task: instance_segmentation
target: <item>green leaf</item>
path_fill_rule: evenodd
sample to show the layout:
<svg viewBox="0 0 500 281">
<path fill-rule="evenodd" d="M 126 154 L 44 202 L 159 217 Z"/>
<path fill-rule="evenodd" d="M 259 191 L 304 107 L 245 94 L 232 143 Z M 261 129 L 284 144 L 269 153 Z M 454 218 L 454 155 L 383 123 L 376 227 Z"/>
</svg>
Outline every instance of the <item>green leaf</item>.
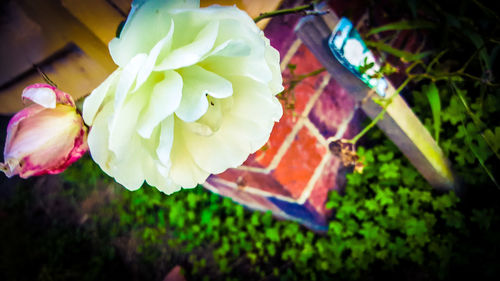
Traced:
<svg viewBox="0 0 500 281">
<path fill-rule="evenodd" d="M 196 205 L 198 200 L 197 196 L 193 193 L 189 193 L 186 198 L 189 206 L 191 208 L 195 208 Z"/>
<path fill-rule="evenodd" d="M 453 203 L 450 196 L 446 195 L 444 195 L 434 199 L 432 202 L 433 209 L 436 210 L 442 211 L 452 206 L 453 204 Z"/>
<path fill-rule="evenodd" d="M 339 236 L 340 236 L 343 231 L 343 226 L 340 222 L 336 221 L 332 221 L 334 222 L 330 222 L 329 227 L 329 232 L 332 232 Z"/>
<path fill-rule="evenodd" d="M 362 224 L 362 228 L 359 232 L 365 237 L 365 239 L 371 240 L 375 240 L 378 238 L 379 234 L 379 228 L 371 222 L 363 222 Z"/>
<path fill-rule="evenodd" d="M 366 36 L 368 36 L 382 32 L 387 31 L 405 30 L 420 29 L 424 29 L 435 28 L 436 26 L 434 23 L 426 21 L 421 20 L 409 21 L 404 20 L 402 21 L 387 24 L 382 26 L 373 28 L 366 33 Z"/>
<path fill-rule="evenodd" d="M 443 112 L 443 113 L 442 117 L 443 121 L 448 121 L 453 125 L 455 125 L 461 121 L 463 117 L 464 112 L 464 108 L 463 107 L 460 103 L 458 96 L 454 96 L 450 98 L 450 102 L 448 106 Z"/>
<path fill-rule="evenodd" d="M 260 223 L 259 219 L 260 215 L 259 213 L 255 212 L 254 211 L 251 217 L 251 224 L 255 226 L 258 226 Z"/>
<path fill-rule="evenodd" d="M 354 202 L 350 201 L 346 201 L 348 202 L 344 202 L 340 208 L 338 208 L 337 213 L 338 218 L 348 216 L 355 213 L 357 210 L 357 208 Z"/>
<path fill-rule="evenodd" d="M 494 132 L 490 129 L 485 130 L 484 134 L 484 138 L 487 143 L 490 147 L 493 152 L 497 157 L 499 160 L 500 158 L 500 154 L 499 156 L 500 148 L 500 127 L 496 126 Z"/>
<path fill-rule="evenodd" d="M 494 209 L 473 209 L 472 212 L 471 221 L 477 223 L 480 229 L 483 230 L 488 230 L 490 227 L 495 213 Z"/>
<path fill-rule="evenodd" d="M 423 87 L 423 92 L 426 95 L 430 105 L 433 118 L 434 137 L 437 143 L 439 143 L 439 136 L 441 128 L 441 103 L 440 99 L 439 92 L 434 82 L 432 82 L 428 85 Z"/>
<path fill-rule="evenodd" d="M 445 219 L 447 227 L 448 226 L 453 227 L 457 229 L 460 229 L 463 225 L 463 215 L 459 212 L 455 210 L 456 211 L 448 212 L 447 212 L 442 215 L 443 219 Z"/>
<path fill-rule="evenodd" d="M 390 163 L 384 163 L 380 166 L 379 170 L 381 178 L 384 179 L 398 179 L 400 176 L 399 170 L 399 166 L 396 163 L 392 162 Z"/>
<path fill-rule="evenodd" d="M 161 208 L 158 212 L 157 217 L 158 215 L 158 226 L 161 227 L 165 227 L 166 223 L 165 222 L 165 216 L 163 208 L 162 210 Z"/>
<path fill-rule="evenodd" d="M 388 216 L 394 218 L 399 214 L 400 210 L 397 206 L 390 206 L 387 208 L 387 212 Z"/>
<path fill-rule="evenodd" d="M 479 147 L 474 146 L 471 139 L 471 135 L 468 133 L 467 129 L 464 124 L 462 124 L 466 135 L 465 139 L 467 144 L 480 164 L 483 169 L 489 177 L 492 182 L 494 183 L 497 188 L 500 188 L 500 186 L 496 180 L 492 173 L 489 169 L 485 164 L 486 157 L 486 151 L 479 146 Z"/>
<path fill-rule="evenodd" d="M 372 47 L 384 52 L 388 53 L 397 57 L 403 59 L 408 62 L 412 62 L 413 61 L 422 59 L 426 57 L 432 53 L 432 51 L 428 51 L 414 54 L 409 52 L 397 49 L 394 48 L 389 45 L 379 41 L 374 41 L 366 40 L 365 42 L 367 46 Z"/>
<path fill-rule="evenodd" d="M 274 244 L 270 243 L 272 244 L 268 244 L 267 246 L 267 250 L 270 256 L 272 257 L 276 254 L 276 250 Z"/>
<path fill-rule="evenodd" d="M 299 226 L 297 223 L 289 223 L 285 228 L 282 234 L 284 238 L 285 237 L 290 238 L 294 238 L 296 234 L 300 231 Z"/>
<path fill-rule="evenodd" d="M 367 217 L 366 211 L 365 211 L 361 209 L 359 209 L 355 214 L 355 215 L 358 219 L 363 220 Z"/>
<path fill-rule="evenodd" d="M 201 218 L 201 224 L 204 225 L 208 225 L 210 222 L 212 217 L 212 213 L 209 209 L 205 209 L 202 211 Z"/>
<path fill-rule="evenodd" d="M 295 242 L 300 245 L 301 244 L 303 244 L 305 238 L 302 233 L 299 232 L 295 237 Z"/>
<path fill-rule="evenodd" d="M 423 245 L 428 242 L 430 241 L 429 238 L 428 229 L 426 225 L 425 221 L 416 219 L 417 218 L 413 217 L 411 218 L 405 222 L 405 229 L 408 236 L 413 236 L 413 238 L 418 244 Z"/>
<path fill-rule="evenodd" d="M 277 228 L 268 228 L 265 230 L 265 234 L 268 239 L 274 242 L 279 242 L 280 240 L 280 238 L 279 233 Z"/>
<path fill-rule="evenodd" d="M 236 205 L 236 216 L 240 218 L 243 218 L 244 214 L 244 207 L 240 205 Z"/>
<path fill-rule="evenodd" d="M 368 210 L 372 211 L 376 211 L 380 210 L 381 207 L 380 206 L 377 202 L 377 201 L 373 199 L 370 199 L 365 201 L 364 205 Z"/>
<path fill-rule="evenodd" d="M 388 152 L 384 154 L 382 153 L 377 155 L 377 159 L 382 162 L 387 162 L 393 159 L 394 157 L 394 153 L 392 151 L 388 151 Z"/>
<path fill-rule="evenodd" d="M 264 225 L 265 226 L 267 227 L 271 225 L 272 221 L 272 213 L 271 211 L 267 211 L 262 217 L 262 221 Z"/>
<path fill-rule="evenodd" d="M 385 189 L 380 189 L 377 193 L 375 199 L 380 202 L 381 206 L 393 204 L 394 200 L 393 201 L 394 193 L 388 188 L 383 188 Z"/>
</svg>

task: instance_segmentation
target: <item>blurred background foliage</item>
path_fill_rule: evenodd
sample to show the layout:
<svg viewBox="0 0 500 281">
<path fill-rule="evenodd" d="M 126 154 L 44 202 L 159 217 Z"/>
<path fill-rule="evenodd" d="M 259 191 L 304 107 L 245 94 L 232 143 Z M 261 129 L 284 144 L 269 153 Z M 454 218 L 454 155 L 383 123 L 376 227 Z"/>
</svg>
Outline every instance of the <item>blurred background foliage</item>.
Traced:
<svg viewBox="0 0 500 281">
<path fill-rule="evenodd" d="M 500 193 L 497 185 L 500 138 L 499 114 L 500 106 L 497 55 L 500 49 L 500 15 L 486 1 L 472 0 L 438 1 L 413 0 L 409 1 L 389 1 L 392 15 L 399 15 L 392 24 L 372 29 L 362 35 L 376 48 L 385 53 L 387 61 L 401 59 L 413 66 L 404 74 L 411 78 L 410 86 L 402 93 L 448 156 L 463 184 L 464 190 L 460 198 L 453 193 L 443 193 L 432 189 L 397 149 L 378 129 L 373 129 L 360 141 L 357 153 L 365 167 L 362 173 L 349 173 L 344 193 L 331 192 L 326 208 L 336 209 L 327 233 L 315 233 L 294 222 L 276 220 L 268 213 L 252 212 L 226 198 L 222 198 L 199 187 L 166 196 L 154 188 L 146 186 L 135 192 L 128 191 L 103 174 L 87 155 L 60 176 L 48 176 L 22 181 L 5 181 L 0 198 L 0 280 L 160 280 L 176 265 L 182 265 L 187 280 L 355 280 L 397 279 L 402 280 L 440 280 L 472 278 L 476 280 L 496 280 L 499 275 Z M 383 47 L 385 40 L 405 29 L 416 29 L 426 33 L 429 47 L 424 54 L 408 54 Z M 377 1 L 364 1 L 366 6 L 377 5 Z"/>
</svg>

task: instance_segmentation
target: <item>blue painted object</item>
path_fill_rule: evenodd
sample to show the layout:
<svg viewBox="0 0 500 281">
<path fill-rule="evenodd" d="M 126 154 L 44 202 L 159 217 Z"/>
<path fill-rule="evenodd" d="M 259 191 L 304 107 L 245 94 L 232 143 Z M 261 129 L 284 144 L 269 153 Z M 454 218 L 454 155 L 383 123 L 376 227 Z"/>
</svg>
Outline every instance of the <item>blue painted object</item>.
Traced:
<svg viewBox="0 0 500 281">
<path fill-rule="evenodd" d="M 359 34 L 347 18 L 341 18 L 331 35 L 328 42 L 329 47 L 331 51 L 341 64 L 345 67 L 360 79 L 368 86 L 376 91 L 379 96 L 384 97 L 386 96 L 386 90 L 388 86 L 387 80 L 384 77 L 380 78 L 373 78 L 372 76 L 376 74 L 376 72 L 380 70 L 380 66 L 377 62 L 372 52 L 369 50 Z M 360 68 L 373 63 L 372 67 L 361 73 Z"/>
</svg>

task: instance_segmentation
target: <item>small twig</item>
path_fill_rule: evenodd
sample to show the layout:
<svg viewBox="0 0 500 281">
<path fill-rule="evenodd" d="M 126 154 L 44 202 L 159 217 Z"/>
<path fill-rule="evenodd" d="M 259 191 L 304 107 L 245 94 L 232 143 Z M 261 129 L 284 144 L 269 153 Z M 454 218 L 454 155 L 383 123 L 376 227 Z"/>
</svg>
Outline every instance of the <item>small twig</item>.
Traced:
<svg viewBox="0 0 500 281">
<path fill-rule="evenodd" d="M 310 77 L 312 77 L 320 74 L 325 71 L 326 71 L 326 68 L 323 67 L 323 68 L 318 69 L 305 74 L 300 75 L 292 77 L 288 82 L 289 86 L 290 85 L 289 89 L 284 90 L 280 93 L 277 95 L 282 95 L 293 89 L 295 86 L 304 80 Z"/>
<path fill-rule="evenodd" d="M 460 92 L 458 88 L 455 83 L 449 81 L 449 85 L 450 85 L 452 90 L 458 98 L 462 104 L 466 111 L 466 112 L 472 120 L 478 131 L 483 131 L 483 130 L 486 126 L 472 111 L 465 98 Z M 484 132 L 478 133 L 498 159 L 500 159 L 500 154 L 494 150 L 494 144 L 490 142 L 488 138 L 485 136 Z"/>
<path fill-rule="evenodd" d="M 297 13 L 304 12 L 308 14 L 312 13 L 316 14 L 326 13 L 322 11 L 317 11 L 315 10 L 317 2 L 320 2 L 318 1 L 313 1 L 312 3 L 305 5 L 299 6 L 292 8 L 277 10 L 270 12 L 262 13 L 254 19 L 255 24 L 256 23 L 266 18 L 268 18 L 280 15 L 292 14 Z"/>
<path fill-rule="evenodd" d="M 414 61 L 411 65 L 406 68 L 405 73 L 408 75 L 410 75 L 412 70 L 417 66 L 422 65 L 425 69 L 425 65 L 422 60 L 417 60 L 415 61 Z"/>
<path fill-rule="evenodd" d="M 296 76 L 294 80 L 292 81 L 296 82 L 299 82 L 305 79 L 310 77 L 315 76 L 327 70 L 324 67 L 319 69 L 318 69 L 302 75 Z"/>
<path fill-rule="evenodd" d="M 481 47 L 477 48 L 473 54 L 471 56 L 466 62 L 457 72 L 464 72 L 468 66 L 476 56 L 477 55 L 478 55 L 481 50 L 487 46 L 484 43 Z"/>
<path fill-rule="evenodd" d="M 33 66 L 42 77 L 46 83 L 52 86 L 57 88 L 57 85 L 44 73 L 38 65 L 34 64 L 33 65 Z"/>
<path fill-rule="evenodd" d="M 391 97 L 387 100 L 385 105 L 383 107 L 382 111 L 359 133 L 351 139 L 347 140 L 342 140 L 342 142 L 347 143 L 349 143 L 353 145 L 356 145 L 357 141 L 362 137 L 372 128 L 383 118 L 387 110 L 387 107 L 391 104 L 393 100 L 412 79 L 413 78 L 408 78 L 402 83 Z"/>
<path fill-rule="evenodd" d="M 465 73 L 456 73 L 462 76 L 464 76 L 470 79 L 478 81 L 488 86 L 493 87 L 500 87 L 500 83 L 493 83 L 488 80 L 487 80 L 483 78 L 472 75 L 464 72 Z"/>
<path fill-rule="evenodd" d="M 486 165 L 484 161 L 480 156 L 473 146 L 470 135 L 469 134 L 466 128 L 464 121 L 462 117 L 461 121 L 465 135 L 465 140 L 466 144 L 467 144 L 477 160 L 490 179 L 495 185 L 500 191 L 500 186 L 491 172 Z"/>
</svg>

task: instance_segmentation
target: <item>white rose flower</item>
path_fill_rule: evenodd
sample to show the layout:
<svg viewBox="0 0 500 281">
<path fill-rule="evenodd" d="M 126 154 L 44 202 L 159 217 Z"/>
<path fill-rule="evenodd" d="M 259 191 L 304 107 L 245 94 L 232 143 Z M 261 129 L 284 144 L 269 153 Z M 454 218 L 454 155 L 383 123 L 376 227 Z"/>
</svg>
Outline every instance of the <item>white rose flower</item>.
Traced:
<svg viewBox="0 0 500 281">
<path fill-rule="evenodd" d="M 97 88 L 86 98 L 83 109 L 83 120 L 92 127 L 88 137 L 88 143 L 92 157 L 106 173 L 130 190 L 138 189 L 144 181 L 168 194 L 183 188 L 191 188 L 205 181 L 208 176 L 242 164 L 248 156 L 266 143 L 274 124 L 282 116 L 282 107 L 275 95 L 283 90 L 278 53 L 248 15 L 235 7 L 213 6 L 199 9 L 199 1 L 188 0 L 182 1 L 134 1 L 131 12 L 119 37 L 112 40 L 109 45 L 112 58 L 119 67 Z"/>
</svg>

